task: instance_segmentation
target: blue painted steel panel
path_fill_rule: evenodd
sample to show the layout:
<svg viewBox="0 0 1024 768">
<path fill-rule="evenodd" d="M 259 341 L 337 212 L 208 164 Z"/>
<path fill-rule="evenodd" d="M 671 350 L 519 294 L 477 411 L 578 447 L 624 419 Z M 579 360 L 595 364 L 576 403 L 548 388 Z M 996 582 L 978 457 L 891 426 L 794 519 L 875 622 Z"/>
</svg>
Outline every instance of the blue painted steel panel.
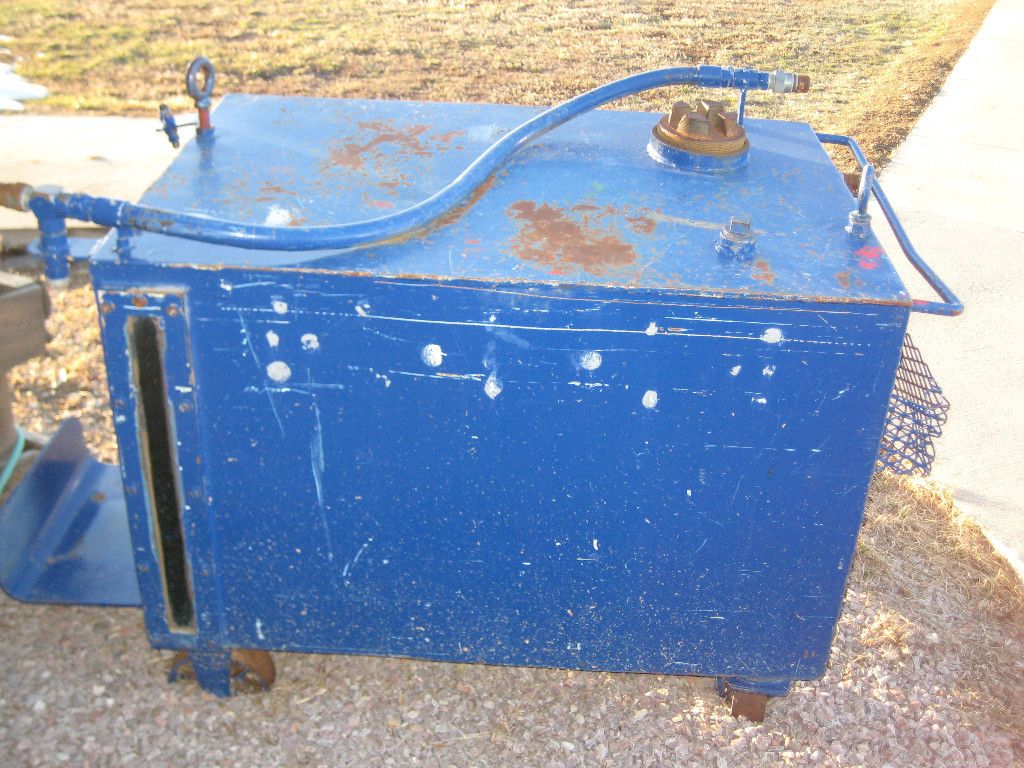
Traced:
<svg viewBox="0 0 1024 768">
<path fill-rule="evenodd" d="M 114 274 L 131 284 L 158 285 L 188 279 L 187 320 L 200 439 L 182 449 L 203 459 L 204 514 L 191 525 L 190 551 L 216 572 L 210 626 L 218 643 L 235 647 L 406 655 L 439 659 L 618 670 L 806 678 L 822 673 L 836 620 L 908 312 L 903 307 L 728 301 L 652 292 L 451 283 L 226 270 L 119 269 L 96 265 L 109 366 L 112 392 L 130 392 L 121 330 L 127 317 L 147 310 L 108 288 Z M 190 647 L 196 636 L 167 632 L 159 584 L 150 590 L 150 635 L 159 646 Z M 133 476 L 134 409 L 128 398 L 114 398 L 127 475 Z M 425 363 L 424 349 L 440 346 L 441 366 Z"/>
<path fill-rule="evenodd" d="M 461 216 L 420 236 L 311 264 L 309 254 L 252 251 L 139 234 L 126 260 L 107 247 L 92 264 L 147 630 L 155 646 L 203 650 L 231 647 L 399 655 L 448 660 L 771 679 L 776 684 L 820 676 L 827 659 L 911 304 L 874 236 L 854 242 L 843 230 L 853 199 L 808 126 L 747 119 L 752 161 L 734 174 L 706 176 L 669 170 L 645 154 L 653 116 L 602 111 L 557 130 L 513 162 Z M 143 202 L 221 216 L 325 225 L 415 202 L 448 180 L 486 144 L 533 112 L 527 108 L 229 97 L 216 113 L 217 139 L 210 147 L 188 146 Z M 145 478 L 126 323 L 134 316 L 160 317 L 196 625 L 184 632 L 170 625 Z M 739 211 L 752 216 L 759 250 L 750 261 L 723 258 L 713 247 L 722 223 Z"/>
<path fill-rule="evenodd" d="M 909 304 L 910 299 L 875 237 L 851 238 L 844 230 L 852 206 L 849 191 L 810 126 L 749 118 L 745 124 L 751 143 L 750 164 L 728 175 L 681 172 L 654 161 L 646 148 L 658 115 L 601 110 L 581 116 L 526 149 L 498 173 L 485 193 L 456 220 L 397 244 L 341 253 L 265 252 L 181 241 L 151 233 L 140 233 L 132 240 L 132 257 L 149 263 L 265 267 L 298 266 L 392 277 L 401 275 L 537 282 L 682 289 L 804 299 Z M 141 199 L 149 205 L 240 220 L 309 226 L 344 223 L 399 210 L 422 200 L 454 178 L 489 144 L 539 110 L 523 107 L 227 95 L 216 111 L 216 140 L 210 147 L 190 142 L 159 181 Z M 720 258 L 714 246 L 720 228 L 739 211 L 751 214 L 759 252 L 749 263 Z M 110 248 L 100 258 L 116 258 Z"/>
</svg>

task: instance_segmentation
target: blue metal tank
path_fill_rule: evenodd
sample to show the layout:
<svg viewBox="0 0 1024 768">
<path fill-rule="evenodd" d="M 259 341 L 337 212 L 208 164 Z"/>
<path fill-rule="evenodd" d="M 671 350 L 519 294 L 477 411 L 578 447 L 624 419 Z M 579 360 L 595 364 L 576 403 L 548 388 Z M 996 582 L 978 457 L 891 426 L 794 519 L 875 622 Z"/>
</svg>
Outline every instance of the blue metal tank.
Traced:
<svg viewBox="0 0 1024 768">
<path fill-rule="evenodd" d="M 791 122 L 741 119 L 748 143 L 742 163 L 684 168 L 649 147 L 659 114 L 595 110 L 559 126 L 520 151 L 459 207 L 431 225 L 364 247 L 303 251 L 244 248 L 131 230 L 130 244 L 111 235 L 92 261 L 125 492 L 86 457 L 73 430 L 54 441 L 71 457 L 58 466 L 85 466 L 111 487 L 87 518 L 113 526 L 132 542 L 96 557 L 120 574 L 97 587 L 97 567 L 77 569 L 84 585 L 70 595 L 75 576 L 17 572 L 23 598 L 142 605 L 153 645 L 183 651 L 204 688 L 228 693 L 232 649 L 387 655 L 451 661 L 719 677 L 722 691 L 757 704 L 825 671 L 910 311 L 959 312 L 958 302 L 897 235 L 947 302 L 913 302 L 821 142 L 855 143 Z M 541 111 L 525 107 L 228 95 L 214 112 L 216 132 L 188 145 L 140 203 L 189 215 L 306 230 L 398 212 L 436 193 L 492 144 Z M 80 514 L 52 537 L 55 552 L 90 536 Z M 33 527 L 23 495 L 21 538 L 7 539 L 7 561 L 26 549 Z M 131 569 L 138 577 L 138 594 L 124 586 Z"/>
</svg>

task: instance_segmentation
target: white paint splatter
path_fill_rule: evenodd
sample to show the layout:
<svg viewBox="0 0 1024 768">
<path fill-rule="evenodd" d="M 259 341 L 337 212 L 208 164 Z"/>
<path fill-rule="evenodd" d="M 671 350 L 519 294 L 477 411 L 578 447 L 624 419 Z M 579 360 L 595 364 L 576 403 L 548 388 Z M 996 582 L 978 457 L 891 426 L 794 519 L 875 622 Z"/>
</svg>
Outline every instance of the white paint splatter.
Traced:
<svg viewBox="0 0 1024 768">
<path fill-rule="evenodd" d="M 234 287 L 232 284 L 228 283 L 222 279 L 219 283 L 221 289 L 228 292 L 232 291 Z"/>
<path fill-rule="evenodd" d="M 291 212 L 287 209 L 277 205 L 272 205 L 268 212 L 264 223 L 269 226 L 285 226 L 291 223 L 293 218 Z"/>
<path fill-rule="evenodd" d="M 485 394 L 492 400 L 496 398 L 503 390 L 500 380 L 492 372 L 485 382 L 484 389 Z"/>
<path fill-rule="evenodd" d="M 602 355 L 596 351 L 588 351 L 582 354 L 579 361 L 582 368 L 589 371 L 593 371 L 600 367 L 602 363 Z"/>
<path fill-rule="evenodd" d="M 317 335 L 312 333 L 306 333 L 301 336 L 300 341 L 304 350 L 313 351 L 320 349 L 320 344 Z"/>
<path fill-rule="evenodd" d="M 597 538 L 592 539 L 592 546 L 595 551 L 599 551 L 599 542 Z"/>
<path fill-rule="evenodd" d="M 776 371 L 776 367 L 770 364 L 765 366 L 762 372 L 763 376 L 768 377 L 772 377 Z"/>
<path fill-rule="evenodd" d="M 122 424 L 128 420 L 124 414 L 118 414 L 114 419 L 115 423 Z"/>
<path fill-rule="evenodd" d="M 261 621 L 258 617 L 255 622 L 255 626 L 256 632 L 258 639 L 263 640 L 267 640 L 262 630 L 263 626 Z"/>
<path fill-rule="evenodd" d="M 282 315 L 288 312 L 288 305 L 285 301 L 277 299 L 273 299 L 271 303 L 272 308 L 275 313 Z"/>
<path fill-rule="evenodd" d="M 778 328 L 771 327 L 765 330 L 761 337 L 762 340 L 767 343 L 780 343 L 784 338 L 782 331 Z"/>
<path fill-rule="evenodd" d="M 275 348 L 279 346 L 280 340 L 278 334 L 272 330 L 266 332 L 266 339 L 268 344 L 271 348 Z"/>
<path fill-rule="evenodd" d="M 174 389 L 180 393 L 186 394 L 190 393 L 194 390 L 191 386 L 175 385 Z"/>
<path fill-rule="evenodd" d="M 492 314 L 489 317 L 489 322 L 493 322 L 492 323 L 496 321 L 496 315 Z"/>
<path fill-rule="evenodd" d="M 272 380 L 278 382 L 285 382 L 290 378 L 292 372 L 288 364 L 282 361 L 273 361 L 266 366 L 266 372 L 268 377 Z"/>
<path fill-rule="evenodd" d="M 365 303 L 360 303 L 355 305 L 355 310 L 357 314 L 361 317 L 369 317 L 369 312 L 370 306 Z"/>
<path fill-rule="evenodd" d="M 645 331 L 646 335 L 653 336 L 658 333 L 658 327 L 656 323 L 651 321 Z"/>
<path fill-rule="evenodd" d="M 752 400 L 752 402 L 763 405 L 767 403 L 766 397 L 762 396 L 755 396 Z"/>
<path fill-rule="evenodd" d="M 742 369 L 742 365 L 735 365 L 730 371 L 730 375 L 734 377 L 740 373 Z"/>
<path fill-rule="evenodd" d="M 440 346 L 432 343 L 424 346 L 421 352 L 421 357 L 424 363 L 431 367 L 440 367 L 443 361 L 444 354 Z"/>
<path fill-rule="evenodd" d="M 652 390 L 647 390 L 643 396 L 642 401 L 643 406 L 649 409 L 655 408 L 658 402 L 658 395 L 656 391 Z"/>
</svg>

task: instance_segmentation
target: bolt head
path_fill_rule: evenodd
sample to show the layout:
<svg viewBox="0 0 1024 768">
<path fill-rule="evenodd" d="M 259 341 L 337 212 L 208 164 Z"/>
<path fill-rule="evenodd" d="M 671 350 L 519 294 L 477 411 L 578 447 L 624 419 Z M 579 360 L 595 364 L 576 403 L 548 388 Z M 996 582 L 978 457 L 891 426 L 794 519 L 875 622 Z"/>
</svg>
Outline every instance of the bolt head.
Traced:
<svg viewBox="0 0 1024 768">
<path fill-rule="evenodd" d="M 726 229 L 727 233 L 737 238 L 752 238 L 752 229 L 750 217 L 744 214 L 731 216 Z"/>
</svg>

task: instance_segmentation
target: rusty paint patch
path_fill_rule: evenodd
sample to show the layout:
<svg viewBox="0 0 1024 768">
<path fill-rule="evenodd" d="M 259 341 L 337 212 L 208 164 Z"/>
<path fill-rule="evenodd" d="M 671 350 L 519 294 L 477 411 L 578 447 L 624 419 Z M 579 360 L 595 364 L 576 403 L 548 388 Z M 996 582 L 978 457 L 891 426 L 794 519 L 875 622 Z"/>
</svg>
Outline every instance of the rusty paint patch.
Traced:
<svg viewBox="0 0 1024 768">
<path fill-rule="evenodd" d="M 367 165 L 377 166 L 386 159 L 386 154 L 381 145 L 392 145 L 392 152 L 400 156 L 415 156 L 428 157 L 433 153 L 423 142 L 420 137 L 430 129 L 427 125 L 419 124 L 407 126 L 397 126 L 390 120 L 380 120 L 357 123 L 359 129 L 374 134 L 368 141 L 362 143 L 356 142 L 334 143 L 329 150 L 329 165 L 338 166 L 351 170 L 360 171 L 368 170 Z"/>
<path fill-rule="evenodd" d="M 435 143 L 446 146 L 450 145 L 453 140 L 457 137 L 463 136 L 464 132 L 460 130 L 453 130 L 444 133 L 432 135 L 430 138 Z"/>
<path fill-rule="evenodd" d="M 625 220 L 632 230 L 639 234 L 653 234 L 657 226 L 657 222 L 653 219 L 646 216 L 639 215 L 635 216 L 627 216 Z"/>
<path fill-rule="evenodd" d="M 519 258 L 536 263 L 555 275 L 565 275 L 577 268 L 593 275 L 603 275 L 612 270 L 630 265 L 637 260 L 638 255 L 633 245 L 623 240 L 610 214 L 618 214 L 614 208 L 600 209 L 596 206 L 583 204 L 567 209 L 546 203 L 539 204 L 529 200 L 522 200 L 509 205 L 505 213 L 519 225 L 519 231 L 510 243 L 513 251 Z"/>
<path fill-rule="evenodd" d="M 849 269 L 835 274 L 837 281 L 842 288 L 849 289 L 851 281 L 852 271 Z"/>
<path fill-rule="evenodd" d="M 372 198 L 368 193 L 364 192 L 362 195 L 362 200 L 367 207 L 382 209 L 389 209 L 394 208 L 395 204 L 392 201 L 376 199 Z"/>
<path fill-rule="evenodd" d="M 766 284 L 770 284 L 774 282 L 775 276 L 768 262 L 763 259 L 759 259 L 754 264 L 752 275 L 753 279 L 757 280 Z"/>
</svg>

